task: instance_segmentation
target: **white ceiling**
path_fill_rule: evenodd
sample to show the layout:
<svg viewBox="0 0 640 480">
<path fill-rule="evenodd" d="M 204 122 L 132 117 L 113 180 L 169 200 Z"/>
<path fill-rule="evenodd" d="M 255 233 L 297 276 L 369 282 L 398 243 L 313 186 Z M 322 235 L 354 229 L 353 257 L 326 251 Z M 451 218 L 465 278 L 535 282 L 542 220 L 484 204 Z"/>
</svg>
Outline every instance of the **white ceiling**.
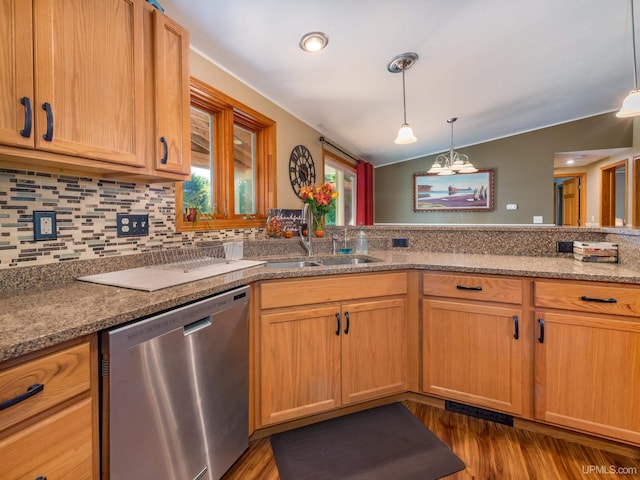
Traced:
<svg viewBox="0 0 640 480">
<path fill-rule="evenodd" d="M 633 85 L 630 1 L 626 0 L 323 0 L 314 2 L 295 0 L 159 0 L 167 14 L 190 30 L 192 47 L 342 147 L 378 166 L 448 150 L 451 131 L 446 119 L 456 116 L 454 140 L 456 148 L 616 110 Z M 407 118 L 419 140 L 412 145 L 395 145 L 393 141 L 402 122 L 402 75 L 387 72 L 387 64 L 394 56 L 406 52 L 416 52 L 420 59 L 406 74 Z M 298 46 L 301 36 L 310 31 L 324 31 L 330 38 L 327 49 L 315 54 L 304 53 Z"/>
</svg>

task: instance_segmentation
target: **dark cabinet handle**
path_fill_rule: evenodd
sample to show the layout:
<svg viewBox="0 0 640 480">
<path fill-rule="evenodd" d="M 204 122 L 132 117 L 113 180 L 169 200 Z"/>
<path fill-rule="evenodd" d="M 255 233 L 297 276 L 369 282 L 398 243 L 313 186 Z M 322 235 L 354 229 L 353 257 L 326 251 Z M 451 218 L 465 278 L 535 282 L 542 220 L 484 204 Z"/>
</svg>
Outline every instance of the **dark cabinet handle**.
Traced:
<svg viewBox="0 0 640 480">
<path fill-rule="evenodd" d="M 456 288 L 460 290 L 466 290 L 481 291 L 483 290 L 481 286 L 475 286 L 473 287 L 461 285 L 457 285 Z"/>
<path fill-rule="evenodd" d="M 22 97 L 19 102 L 24 106 L 25 112 L 24 128 L 19 132 L 22 137 L 28 138 L 31 136 L 32 124 L 32 110 L 31 103 L 29 97 Z"/>
<path fill-rule="evenodd" d="M 346 325 L 344 331 L 345 334 L 348 334 L 349 332 L 350 320 L 349 315 L 349 311 L 345 312 Z"/>
<path fill-rule="evenodd" d="M 581 299 L 583 301 L 588 302 L 609 303 L 617 303 L 617 299 L 613 298 L 604 299 L 591 297 L 586 296 L 582 296 Z"/>
<path fill-rule="evenodd" d="M 163 148 L 164 152 L 161 161 L 162 164 L 166 164 L 168 159 L 168 144 L 166 139 L 164 136 L 160 137 L 160 142 L 163 144 Z"/>
<path fill-rule="evenodd" d="M 539 330 L 540 332 L 538 340 L 539 343 L 544 343 L 544 319 L 540 318 L 539 320 L 538 318 L 539 326 Z"/>
<path fill-rule="evenodd" d="M 514 339 L 518 340 L 519 338 L 519 317 L 516 315 L 513 316 L 514 324 L 514 336 L 513 334 Z"/>
<path fill-rule="evenodd" d="M 44 388 L 44 384 L 33 384 L 27 388 L 27 391 L 1 403 L 0 404 L 0 410 L 8 408 L 25 400 L 41 392 Z"/>
<path fill-rule="evenodd" d="M 47 480 L 47 477 L 43 476 L 39 476 L 34 480 Z"/>
<path fill-rule="evenodd" d="M 42 108 L 46 113 L 47 125 L 46 132 L 43 136 L 43 140 L 51 142 L 53 138 L 53 117 L 52 108 L 49 103 L 45 102 L 42 106 Z"/>
<path fill-rule="evenodd" d="M 340 313 L 335 313 L 335 316 L 337 320 L 337 329 L 335 333 L 338 337 L 340 335 L 341 323 L 340 317 Z"/>
</svg>

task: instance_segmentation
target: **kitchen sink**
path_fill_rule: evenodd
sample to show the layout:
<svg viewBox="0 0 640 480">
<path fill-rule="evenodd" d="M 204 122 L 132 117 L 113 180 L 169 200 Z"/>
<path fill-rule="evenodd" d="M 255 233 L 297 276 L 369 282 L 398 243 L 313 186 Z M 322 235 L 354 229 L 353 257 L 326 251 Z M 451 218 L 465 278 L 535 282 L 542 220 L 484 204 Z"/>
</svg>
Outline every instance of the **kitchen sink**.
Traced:
<svg viewBox="0 0 640 480">
<path fill-rule="evenodd" d="M 275 261 L 271 262 L 267 262 L 264 267 L 271 268 L 293 268 L 314 267 L 322 265 L 315 261 Z"/>
<path fill-rule="evenodd" d="M 269 261 L 264 265 L 268 268 L 301 268 L 308 267 L 329 266 L 352 265 L 365 264 L 378 261 L 377 259 L 362 257 L 331 257 L 329 258 L 320 258 L 316 260 L 289 260 Z"/>
<path fill-rule="evenodd" d="M 344 265 L 348 265 L 363 264 L 375 262 L 379 260 L 369 258 L 357 257 L 339 257 L 333 258 L 325 259 L 321 261 L 323 265 L 329 266 Z"/>
</svg>

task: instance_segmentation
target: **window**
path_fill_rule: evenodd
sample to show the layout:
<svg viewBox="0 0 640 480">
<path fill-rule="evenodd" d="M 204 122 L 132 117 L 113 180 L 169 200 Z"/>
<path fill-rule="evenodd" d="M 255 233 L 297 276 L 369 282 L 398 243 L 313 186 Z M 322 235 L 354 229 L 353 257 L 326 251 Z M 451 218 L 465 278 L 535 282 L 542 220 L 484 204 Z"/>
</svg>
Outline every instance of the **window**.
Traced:
<svg viewBox="0 0 640 480">
<path fill-rule="evenodd" d="M 324 181 L 334 183 L 339 196 L 336 200 L 336 206 L 335 210 L 326 216 L 326 224 L 342 226 L 349 225 L 355 225 L 356 217 L 356 169 L 338 157 L 324 151 Z"/>
<path fill-rule="evenodd" d="M 236 101 L 198 80 L 191 78 L 191 180 L 178 183 L 176 189 L 176 225 L 178 231 L 260 227 L 265 223 L 269 207 L 275 205 L 275 122 L 250 108 Z"/>
</svg>

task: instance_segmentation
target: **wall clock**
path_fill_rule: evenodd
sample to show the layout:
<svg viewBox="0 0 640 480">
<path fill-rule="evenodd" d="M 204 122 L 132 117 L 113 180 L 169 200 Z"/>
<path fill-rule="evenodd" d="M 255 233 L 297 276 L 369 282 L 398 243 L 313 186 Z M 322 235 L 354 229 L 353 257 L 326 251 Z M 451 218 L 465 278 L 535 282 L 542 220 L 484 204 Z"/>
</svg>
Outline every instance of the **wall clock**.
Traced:
<svg viewBox="0 0 640 480">
<path fill-rule="evenodd" d="M 300 191 L 303 186 L 311 185 L 315 182 L 316 176 L 314 163 L 311 154 L 307 148 L 302 145 L 297 145 L 291 152 L 289 164 L 289 170 L 291 186 L 298 197 L 300 196 Z"/>
</svg>

